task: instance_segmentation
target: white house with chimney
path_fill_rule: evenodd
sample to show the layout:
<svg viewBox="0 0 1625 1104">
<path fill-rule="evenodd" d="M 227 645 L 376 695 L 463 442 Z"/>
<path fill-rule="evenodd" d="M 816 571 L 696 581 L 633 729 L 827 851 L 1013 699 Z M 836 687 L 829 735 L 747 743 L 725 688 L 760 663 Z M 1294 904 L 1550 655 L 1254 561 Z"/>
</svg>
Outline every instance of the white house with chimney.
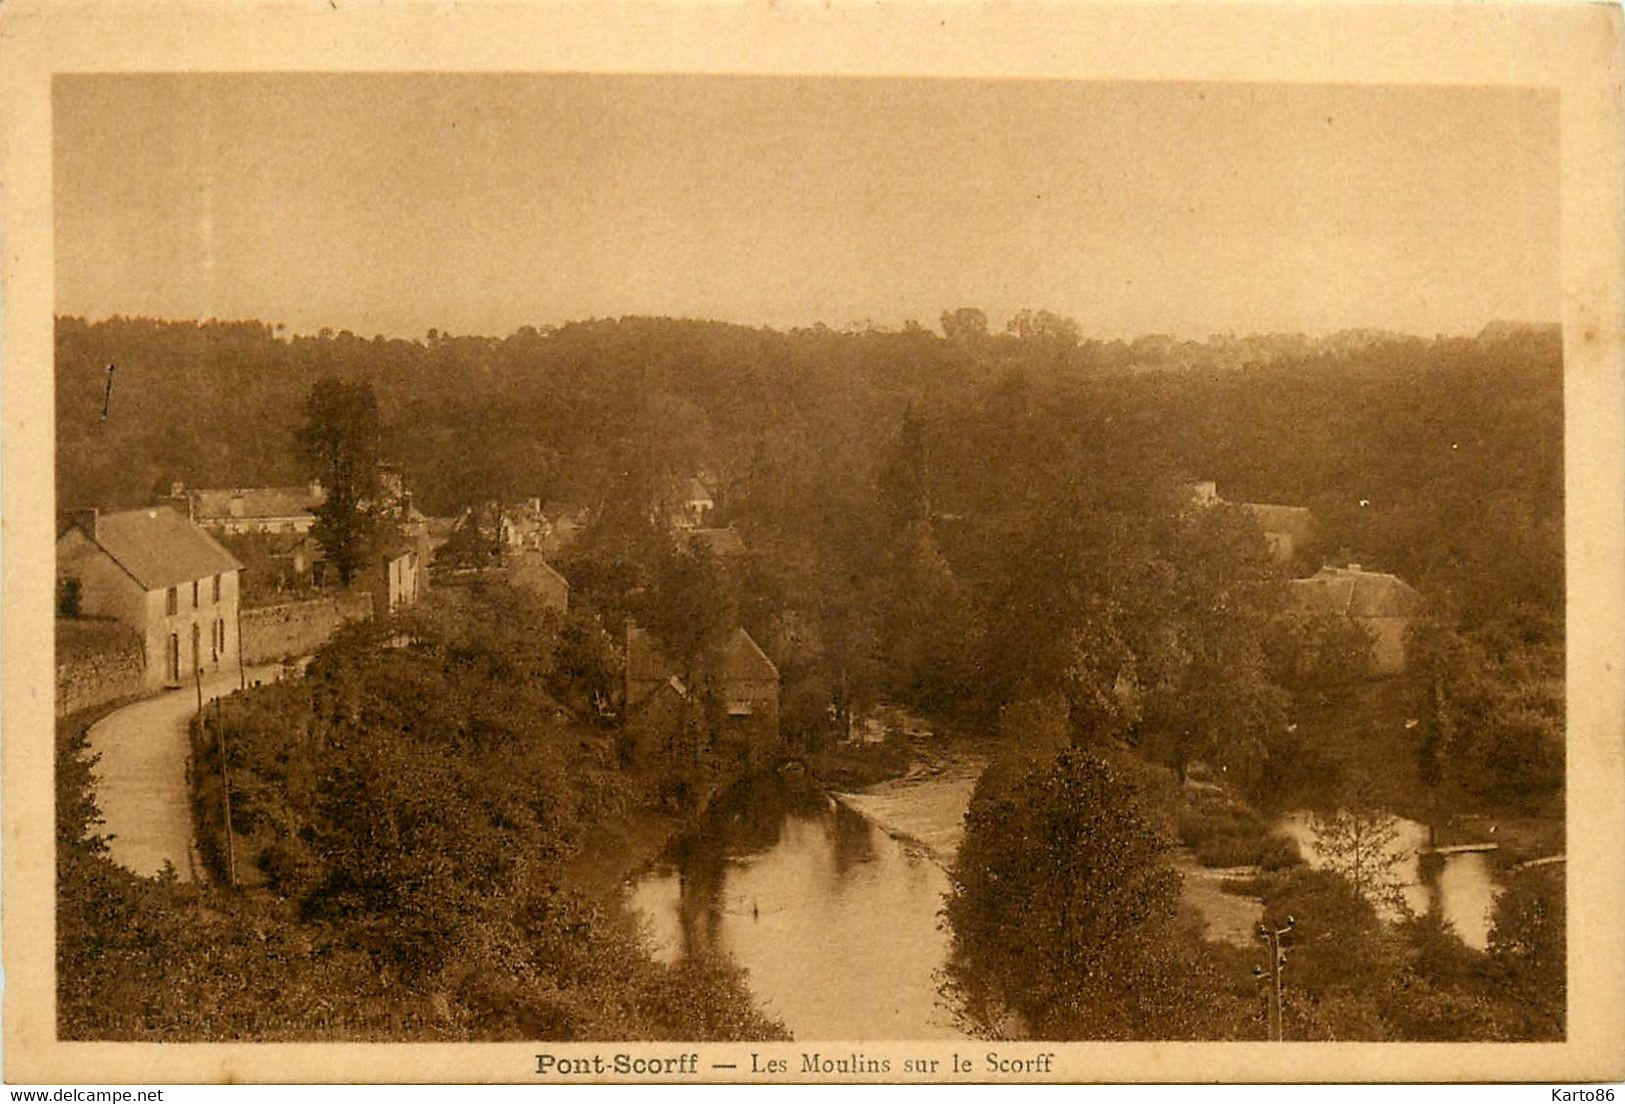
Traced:
<svg viewBox="0 0 1625 1104">
<path fill-rule="evenodd" d="M 201 527 L 167 505 L 105 513 L 82 511 L 56 541 L 57 616 L 112 618 L 131 627 L 141 638 L 144 655 L 144 689 L 182 685 L 195 675 L 229 669 L 238 659 L 239 561 Z"/>
</svg>

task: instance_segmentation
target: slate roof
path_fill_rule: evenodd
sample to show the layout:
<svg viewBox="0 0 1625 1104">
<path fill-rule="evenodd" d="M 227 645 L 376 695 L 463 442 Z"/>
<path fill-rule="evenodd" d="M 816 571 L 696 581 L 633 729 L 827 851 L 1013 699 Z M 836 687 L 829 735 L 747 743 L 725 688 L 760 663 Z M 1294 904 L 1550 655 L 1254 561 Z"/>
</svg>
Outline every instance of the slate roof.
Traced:
<svg viewBox="0 0 1625 1104">
<path fill-rule="evenodd" d="M 747 632 L 742 628 L 736 628 L 724 650 L 722 675 L 726 681 L 777 681 L 780 675 L 776 667 Z"/>
<path fill-rule="evenodd" d="M 671 674 L 671 663 L 660 653 L 646 629 L 628 625 L 626 642 L 627 660 L 627 678 L 634 681 L 656 681 L 666 679 Z"/>
<path fill-rule="evenodd" d="M 103 514 L 97 518 L 95 543 L 147 590 L 163 589 L 206 577 L 238 570 L 243 566 L 232 554 L 200 527 L 169 507 L 154 507 Z"/>
<path fill-rule="evenodd" d="M 312 496 L 308 486 L 225 489 L 194 489 L 189 492 L 195 517 L 207 519 L 293 517 L 311 514 L 313 509 L 325 500 L 325 495 Z M 231 509 L 232 500 L 241 497 L 244 505 L 240 514 L 234 514 Z"/>
<path fill-rule="evenodd" d="M 534 550 L 521 550 L 519 554 L 514 557 L 511 567 L 517 568 L 524 572 L 534 572 L 539 571 L 551 576 L 565 587 L 569 587 L 568 580 L 549 563 L 541 553 Z"/>
<path fill-rule="evenodd" d="M 777 681 L 780 675 L 777 669 L 744 628 L 735 628 L 722 650 L 720 675 L 724 682 L 753 681 Z M 633 682 L 662 681 L 673 676 L 672 664 L 660 651 L 646 629 L 629 625 L 627 632 L 627 678 Z"/>
<path fill-rule="evenodd" d="M 1414 617 L 1421 612 L 1425 600 L 1416 590 L 1392 574 L 1368 571 L 1352 566 L 1348 567 L 1325 567 L 1309 578 L 1290 580 L 1291 596 L 1300 608 L 1314 612 L 1332 612 L 1358 619 L 1393 617 Z"/>
</svg>

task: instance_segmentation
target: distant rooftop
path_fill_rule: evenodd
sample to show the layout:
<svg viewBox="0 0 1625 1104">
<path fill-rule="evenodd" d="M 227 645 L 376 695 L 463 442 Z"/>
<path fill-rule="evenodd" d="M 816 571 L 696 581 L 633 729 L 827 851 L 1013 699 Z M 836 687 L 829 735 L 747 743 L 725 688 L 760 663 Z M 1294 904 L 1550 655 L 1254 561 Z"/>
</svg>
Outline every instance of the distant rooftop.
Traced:
<svg viewBox="0 0 1625 1104">
<path fill-rule="evenodd" d="M 735 628 L 723 647 L 720 675 L 724 681 L 776 681 L 779 677 L 779 671 L 744 628 Z M 665 681 L 675 674 L 672 663 L 660 650 L 648 631 L 636 626 L 629 626 L 627 632 L 627 677 L 634 682 Z"/>
<path fill-rule="evenodd" d="M 325 501 L 326 495 L 319 486 L 302 485 L 280 487 L 191 489 L 185 492 L 190 497 L 194 516 L 199 519 L 258 518 L 284 518 L 308 515 Z"/>
<path fill-rule="evenodd" d="M 1290 580 L 1291 597 L 1300 608 L 1314 612 L 1331 612 L 1357 618 L 1412 617 L 1420 613 L 1425 603 L 1421 595 L 1405 582 L 1392 574 L 1365 570 L 1357 563 L 1343 567 L 1325 567 L 1309 578 Z"/>
</svg>

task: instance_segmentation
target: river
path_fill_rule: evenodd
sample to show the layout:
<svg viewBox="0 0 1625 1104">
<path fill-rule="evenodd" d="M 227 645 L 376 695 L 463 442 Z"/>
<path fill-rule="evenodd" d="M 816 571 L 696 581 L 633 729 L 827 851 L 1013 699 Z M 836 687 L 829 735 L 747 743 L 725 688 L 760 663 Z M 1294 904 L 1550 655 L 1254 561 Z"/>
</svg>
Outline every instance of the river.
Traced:
<svg viewBox="0 0 1625 1104">
<path fill-rule="evenodd" d="M 748 971 L 748 984 L 762 1006 L 802 1040 L 947 1039 L 963 1036 L 937 987 L 950 945 L 939 916 L 971 791 L 982 763 L 949 758 L 858 794 L 828 793 L 803 777 L 763 776 L 742 784 L 715 801 L 695 829 L 628 885 L 627 904 L 643 919 L 656 955 L 668 962 L 703 949 L 725 955 Z M 1426 827 L 1400 818 L 1396 847 L 1404 852 L 1397 871 L 1413 912 L 1441 911 L 1469 947 L 1484 949 L 1498 883 L 1483 853 L 1446 855 L 1433 876 L 1423 879 L 1415 851 L 1426 843 Z M 1185 901 L 1203 914 L 1210 937 L 1250 947 L 1260 903 L 1222 892 L 1218 883 L 1226 873 L 1197 868 L 1185 855 Z M 1321 864 L 1307 811 L 1282 815 L 1275 828 L 1295 839 L 1310 866 Z"/>
<path fill-rule="evenodd" d="M 831 796 L 802 778 L 765 776 L 743 784 L 714 803 L 696 832 L 632 883 L 628 903 L 644 918 L 657 955 L 670 962 L 698 948 L 723 952 L 748 971 L 750 987 L 766 1011 L 779 1018 L 797 1039 L 813 1040 L 949 1039 L 963 1037 L 937 986 L 950 944 L 938 917 L 948 885 L 942 832 L 954 844 L 969 787 L 961 778 L 935 779 L 923 785 L 878 787 L 867 794 Z M 908 835 L 892 821 L 875 822 L 888 814 L 910 821 L 922 836 Z M 870 806 L 867 817 L 851 806 Z"/>
</svg>

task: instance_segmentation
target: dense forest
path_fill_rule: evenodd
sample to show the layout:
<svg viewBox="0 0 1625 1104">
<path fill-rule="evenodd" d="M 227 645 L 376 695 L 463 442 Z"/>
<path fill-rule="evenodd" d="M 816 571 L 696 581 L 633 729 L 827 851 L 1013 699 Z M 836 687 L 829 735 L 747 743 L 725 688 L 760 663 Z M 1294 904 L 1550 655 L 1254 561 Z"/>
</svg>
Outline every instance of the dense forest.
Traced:
<svg viewBox="0 0 1625 1104">
<path fill-rule="evenodd" d="M 1079 341 L 1076 325 L 1041 312 L 992 335 L 978 311 L 945 314 L 946 338 L 918 326 L 899 331 L 770 330 L 668 319 L 597 320 L 491 338 L 430 333 L 424 340 L 364 339 L 347 332 L 285 337 L 266 323 L 58 319 L 56 349 L 58 498 L 62 505 L 140 505 L 178 480 L 197 487 L 294 483 L 305 477 L 294 440 L 310 386 L 323 376 L 371 382 L 380 400 L 388 456 L 403 467 L 426 512 L 448 514 L 470 503 L 527 496 L 595 503 L 616 497 L 628 482 L 710 471 L 739 523 L 798 537 L 797 527 L 865 498 L 910 417 L 926 500 L 933 515 L 977 526 L 1052 502 L 1065 490 L 1120 493 L 1151 471 L 1216 482 L 1227 500 L 1300 504 L 1314 509 L 1324 553 L 1345 552 L 1402 575 L 1430 595 L 1460 603 L 1561 605 L 1562 380 L 1560 336 L 1546 328 L 1488 327 L 1478 339 L 1426 339 L 1380 334 L 1114 343 Z M 103 419 L 108 363 L 118 366 Z"/>
<path fill-rule="evenodd" d="M 1213 479 L 1225 500 L 1308 505 L 1317 538 L 1292 567 L 1307 575 L 1326 557 L 1395 573 L 1420 590 L 1442 631 L 1422 648 L 1441 739 L 1480 740 L 1487 714 L 1516 718 L 1511 743 L 1551 744 L 1552 682 L 1561 678 L 1563 551 L 1562 356 L 1556 328 L 1490 325 L 1476 339 L 1357 334 L 1105 342 L 1083 340 L 1078 323 L 1043 311 L 1021 313 L 995 334 L 980 310 L 945 311 L 940 334 L 912 324 L 899 331 L 772 330 L 658 318 L 596 320 L 490 338 L 429 332 L 423 340 L 364 339 L 348 332 L 286 337 L 265 323 L 58 320 L 56 389 L 58 492 L 62 506 L 150 502 L 174 481 L 210 486 L 295 482 L 307 477 L 295 439 L 312 385 L 323 377 L 368 384 L 377 396 L 385 449 L 431 515 L 532 496 L 596 506 L 601 519 L 561 566 L 613 635 L 625 615 L 645 615 L 663 552 L 644 511 L 687 477 L 704 471 L 715 485 L 719 522 L 739 529 L 751 554 L 724 587 L 740 618 L 786 674 L 787 716 L 813 722 L 833 696 L 841 712 L 883 695 L 990 721 L 1006 706 L 1060 694 L 1082 715 L 1116 708 L 1120 728 L 1160 728 L 1176 760 L 1212 741 L 1171 715 L 1151 724 L 1161 706 L 1258 733 L 1282 729 L 1272 689 L 1305 691 L 1304 646 L 1270 638 L 1281 587 L 1233 510 L 1194 520 L 1179 513 L 1183 480 Z M 1518 794 L 1524 748 L 1480 747 L 1474 790 Z M 1544 754 L 1537 798 L 1553 791 L 1552 756 Z M 1122 707 L 1124 680 L 1147 693 Z"/>
</svg>

